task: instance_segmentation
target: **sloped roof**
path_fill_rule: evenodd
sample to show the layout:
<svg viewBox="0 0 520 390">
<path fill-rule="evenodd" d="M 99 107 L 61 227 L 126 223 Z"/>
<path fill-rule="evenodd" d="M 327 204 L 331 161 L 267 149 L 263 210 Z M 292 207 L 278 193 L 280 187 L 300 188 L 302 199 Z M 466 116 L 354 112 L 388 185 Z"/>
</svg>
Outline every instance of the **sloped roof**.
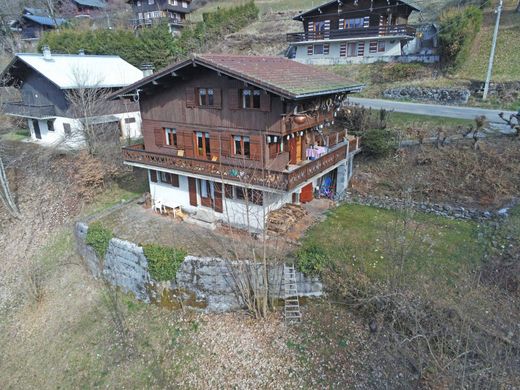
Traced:
<svg viewBox="0 0 520 390">
<path fill-rule="evenodd" d="M 363 85 L 349 80 L 343 77 L 323 70 L 318 67 L 299 63 L 282 57 L 204 54 L 195 56 L 190 60 L 175 64 L 133 84 L 116 93 L 115 96 L 130 92 L 163 77 L 169 76 L 171 73 L 193 64 L 201 65 L 287 98 L 292 99 L 300 99 L 306 97 L 359 90 Z"/>
<path fill-rule="evenodd" d="M 329 6 L 335 3 L 337 4 L 341 1 L 345 4 L 345 0 L 332 0 L 315 7 L 300 14 L 299 14 L 292 19 L 295 20 L 299 20 L 303 17 L 313 13 L 321 9 Z M 408 6 L 414 10 L 416 11 L 420 11 L 420 9 L 415 6 L 409 1 L 396 0 L 398 1 L 396 2 L 400 4 L 398 5 L 404 5 Z M 349 0 L 353 2 L 355 0 Z"/>
<path fill-rule="evenodd" d="M 6 74 L 14 73 L 20 61 L 45 77 L 61 89 L 90 88 L 120 88 L 131 84 L 143 78 L 142 71 L 122 59 L 118 56 L 100 55 L 82 55 L 52 54 L 50 59 L 45 59 L 42 54 L 28 53 L 21 53 L 16 55 L 12 62 L 7 66 L 2 75 L 3 80 Z"/>
<path fill-rule="evenodd" d="M 102 0 L 72 0 L 76 3 L 83 6 L 95 8 L 104 8 L 108 5 Z"/>
<path fill-rule="evenodd" d="M 66 19 L 61 18 L 57 18 L 53 19 L 53 18 L 47 16 L 43 16 L 33 15 L 23 14 L 23 18 L 30 20 L 38 24 L 53 27 L 59 26 L 66 22 Z"/>
</svg>

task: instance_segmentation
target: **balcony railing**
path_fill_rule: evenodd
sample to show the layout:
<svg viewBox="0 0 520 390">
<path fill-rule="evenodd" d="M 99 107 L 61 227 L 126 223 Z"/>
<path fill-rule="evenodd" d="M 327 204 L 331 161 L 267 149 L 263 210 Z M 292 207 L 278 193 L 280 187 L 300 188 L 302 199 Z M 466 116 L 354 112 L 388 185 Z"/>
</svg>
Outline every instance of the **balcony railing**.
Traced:
<svg viewBox="0 0 520 390">
<path fill-rule="evenodd" d="M 291 133 L 297 131 L 304 130 L 312 127 L 321 125 L 326 121 L 332 121 L 334 117 L 333 111 L 329 111 L 323 114 L 321 113 L 316 116 L 305 116 L 303 120 L 299 124 L 298 116 L 287 116 L 284 121 L 284 127 L 283 131 L 286 133 Z"/>
<path fill-rule="evenodd" d="M 370 37 L 395 37 L 393 36 L 414 38 L 416 34 L 416 28 L 408 25 L 392 25 L 388 26 L 380 26 L 364 28 L 343 29 L 324 31 L 315 31 L 292 33 L 287 34 L 287 41 L 291 43 L 309 41 L 324 40 L 365 38 Z"/>
<path fill-rule="evenodd" d="M 148 18 L 134 19 L 130 19 L 130 23 L 134 28 L 143 27 L 152 27 L 150 26 L 163 23 L 167 23 L 171 25 L 179 25 L 179 26 L 183 25 L 185 21 L 181 19 L 177 18 L 173 18 L 162 16 L 164 17 Z"/>
<path fill-rule="evenodd" d="M 339 145 L 331 151 L 312 161 L 306 161 L 300 166 L 291 170 L 290 172 L 284 171 L 264 170 L 225 164 L 219 162 L 167 155 L 158 153 L 145 151 L 142 144 L 123 148 L 123 159 L 127 162 L 172 169 L 188 173 L 203 175 L 250 185 L 259 186 L 286 191 L 290 190 L 343 160 L 347 157 L 347 151 L 351 153 L 358 151 L 359 141 L 355 139 Z"/>
<path fill-rule="evenodd" d="M 3 104 L 3 109 L 5 114 L 24 117 L 37 118 L 44 118 L 55 117 L 56 113 L 55 106 L 51 105 L 30 105 L 23 102 L 7 102 Z"/>
</svg>

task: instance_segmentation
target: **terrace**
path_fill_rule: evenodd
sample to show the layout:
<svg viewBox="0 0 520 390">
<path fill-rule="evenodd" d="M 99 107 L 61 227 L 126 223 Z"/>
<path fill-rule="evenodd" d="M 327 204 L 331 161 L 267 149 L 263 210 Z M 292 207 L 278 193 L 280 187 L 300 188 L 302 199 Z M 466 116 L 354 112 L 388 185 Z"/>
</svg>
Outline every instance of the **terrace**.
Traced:
<svg viewBox="0 0 520 390">
<path fill-rule="evenodd" d="M 416 36 L 416 28 L 408 25 L 390 25 L 388 26 L 380 26 L 364 28 L 358 28 L 342 29 L 323 31 L 312 31 L 293 33 L 287 34 L 287 42 L 292 43 L 311 41 L 332 40 L 353 39 L 377 37 L 394 38 L 392 37 L 399 38 L 406 37 L 412 39 Z"/>
</svg>

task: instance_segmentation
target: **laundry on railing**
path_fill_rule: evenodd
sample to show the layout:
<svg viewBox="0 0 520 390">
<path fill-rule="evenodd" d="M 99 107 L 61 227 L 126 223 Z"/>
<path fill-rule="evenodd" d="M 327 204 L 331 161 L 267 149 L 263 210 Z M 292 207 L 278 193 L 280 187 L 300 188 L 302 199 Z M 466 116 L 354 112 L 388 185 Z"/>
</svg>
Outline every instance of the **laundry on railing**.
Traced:
<svg viewBox="0 0 520 390">
<path fill-rule="evenodd" d="M 313 146 L 311 147 L 306 149 L 306 157 L 311 160 L 314 160 L 320 157 L 328 152 L 328 148 L 323 146 Z"/>
</svg>

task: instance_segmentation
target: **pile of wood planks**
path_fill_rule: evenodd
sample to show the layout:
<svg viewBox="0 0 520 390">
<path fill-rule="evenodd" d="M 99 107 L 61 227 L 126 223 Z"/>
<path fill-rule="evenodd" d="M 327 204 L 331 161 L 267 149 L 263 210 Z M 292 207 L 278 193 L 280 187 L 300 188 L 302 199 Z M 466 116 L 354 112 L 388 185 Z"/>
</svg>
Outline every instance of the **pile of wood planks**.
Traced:
<svg viewBox="0 0 520 390">
<path fill-rule="evenodd" d="M 304 218 L 308 213 L 300 205 L 290 204 L 286 204 L 281 208 L 269 213 L 268 218 L 268 231 L 275 233 L 284 233 L 290 230 L 290 228 L 296 224 Z"/>
</svg>

